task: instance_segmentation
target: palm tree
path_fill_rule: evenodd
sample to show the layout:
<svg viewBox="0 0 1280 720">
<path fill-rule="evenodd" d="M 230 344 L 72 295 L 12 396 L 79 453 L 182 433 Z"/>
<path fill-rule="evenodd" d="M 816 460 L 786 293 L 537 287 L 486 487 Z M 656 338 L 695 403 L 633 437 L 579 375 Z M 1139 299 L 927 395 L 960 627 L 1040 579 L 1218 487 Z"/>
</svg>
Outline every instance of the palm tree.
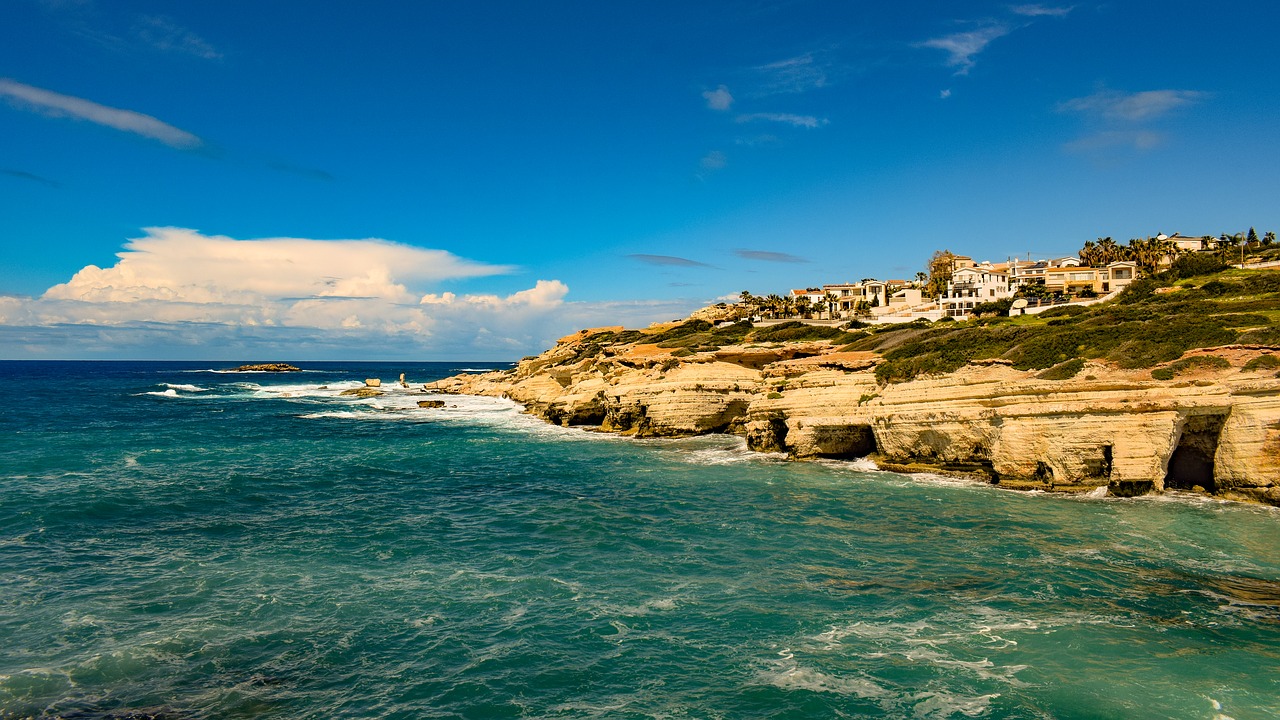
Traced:
<svg viewBox="0 0 1280 720">
<path fill-rule="evenodd" d="M 1078 255 L 1082 263 L 1087 266 L 1093 267 L 1097 265 L 1100 254 L 1099 249 L 1094 241 L 1085 241 Z"/>
<path fill-rule="evenodd" d="M 1101 265 L 1106 265 L 1124 259 L 1127 254 L 1122 246 L 1120 246 L 1109 236 L 1099 239 L 1097 243 L 1098 253 L 1097 262 Z"/>
<path fill-rule="evenodd" d="M 826 291 L 823 298 L 827 306 L 828 318 L 826 319 L 835 319 L 836 314 L 835 311 L 838 298 L 833 291 Z"/>
<path fill-rule="evenodd" d="M 1276 239 L 1276 235 L 1274 231 L 1269 231 L 1264 234 L 1262 241 L 1262 246 L 1269 246 L 1273 244 Z"/>
<path fill-rule="evenodd" d="M 806 319 L 807 319 L 811 316 L 812 304 L 808 295 L 801 295 L 795 299 L 795 309 L 798 314 Z"/>
<path fill-rule="evenodd" d="M 772 317 L 777 318 L 778 314 L 781 309 L 782 303 L 782 298 L 776 294 L 771 294 L 765 297 L 765 305 Z"/>
</svg>

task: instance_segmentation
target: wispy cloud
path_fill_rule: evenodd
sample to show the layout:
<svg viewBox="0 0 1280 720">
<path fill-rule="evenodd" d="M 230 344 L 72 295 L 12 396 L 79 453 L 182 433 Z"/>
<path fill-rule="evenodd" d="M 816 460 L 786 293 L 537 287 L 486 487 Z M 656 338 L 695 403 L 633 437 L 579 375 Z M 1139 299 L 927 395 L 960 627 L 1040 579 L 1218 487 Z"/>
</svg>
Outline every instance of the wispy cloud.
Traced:
<svg viewBox="0 0 1280 720">
<path fill-rule="evenodd" d="M 685 258 L 674 256 L 646 254 L 631 254 L 627 256 L 634 260 L 647 264 L 659 266 L 712 268 L 715 267 L 708 264 Z"/>
<path fill-rule="evenodd" d="M 68 117 L 86 121 L 156 140 L 177 149 L 194 149 L 203 146 L 203 141 L 195 135 L 163 122 L 154 117 L 130 110 L 114 108 L 83 99 L 27 85 L 5 78 L 0 78 L 0 97 L 6 97 L 17 106 L 54 117 Z"/>
<path fill-rule="evenodd" d="M 702 96 L 705 100 L 709 109 L 720 111 L 725 111 L 729 110 L 734 100 L 726 85 L 720 84 L 717 89 L 703 92 Z"/>
<path fill-rule="evenodd" d="M 1015 14 L 1028 17 L 1063 17 L 1069 14 L 1076 6 L 1059 7 L 1036 4 L 1010 5 L 1009 10 Z"/>
<path fill-rule="evenodd" d="M 1110 120 L 1120 120 L 1130 122 L 1140 122 L 1158 119 L 1174 110 L 1193 104 L 1203 99 L 1207 95 L 1199 91 L 1166 89 L 1129 93 L 1107 90 L 1102 90 L 1091 95 L 1066 101 L 1059 105 L 1059 110 L 1098 115 Z"/>
<path fill-rule="evenodd" d="M 811 52 L 752 68 L 759 79 L 758 94 L 789 94 L 806 92 L 827 86 L 829 81 L 829 67 L 827 63 L 820 60 Z"/>
<path fill-rule="evenodd" d="M 1117 148 L 1129 148 L 1142 151 L 1153 149 L 1164 142 L 1164 135 L 1148 130 L 1107 130 L 1088 135 L 1067 143 L 1063 146 L 1066 151 L 1074 153 L 1088 153 Z"/>
<path fill-rule="evenodd" d="M 12 177 L 42 184 L 55 188 L 61 188 L 60 184 L 54 181 L 35 174 L 19 170 L 7 168 L 0 168 L 0 174 Z"/>
<path fill-rule="evenodd" d="M 975 57 L 980 53 L 993 41 L 1012 32 L 1009 26 L 1002 24 L 994 24 L 974 30 L 966 31 L 927 40 L 916 44 L 917 47 L 929 48 L 942 50 L 948 53 L 947 65 L 958 68 L 955 75 L 967 75 L 975 64 Z"/>
<path fill-rule="evenodd" d="M 732 252 L 737 256 L 744 259 L 778 263 L 807 263 L 811 261 L 804 258 L 794 255 L 782 252 L 742 249 L 736 249 Z"/>
<path fill-rule="evenodd" d="M 162 51 L 189 55 L 208 60 L 222 59 L 222 55 L 208 42 L 190 30 L 179 24 L 171 18 L 163 16 L 144 16 L 139 17 L 132 30 L 134 36 L 151 47 Z"/>
<path fill-rule="evenodd" d="M 784 123 L 798 127 L 815 128 L 827 125 L 830 121 L 825 118 L 819 118 L 814 116 L 783 113 L 751 113 L 737 116 L 735 121 L 742 123 L 761 121 Z"/>
<path fill-rule="evenodd" d="M 700 161 L 700 166 L 703 171 L 713 171 L 721 169 L 725 167 L 727 163 L 727 157 L 725 153 L 716 149 L 706 154 Z"/>
</svg>

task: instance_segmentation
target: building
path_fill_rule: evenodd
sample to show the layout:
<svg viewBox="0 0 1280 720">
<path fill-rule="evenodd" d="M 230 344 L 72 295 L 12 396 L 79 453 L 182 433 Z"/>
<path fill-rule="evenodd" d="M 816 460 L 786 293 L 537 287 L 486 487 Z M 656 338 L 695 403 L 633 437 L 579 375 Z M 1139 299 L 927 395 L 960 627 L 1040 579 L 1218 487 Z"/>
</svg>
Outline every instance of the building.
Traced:
<svg viewBox="0 0 1280 720">
<path fill-rule="evenodd" d="M 952 277 L 939 300 L 944 316 L 956 318 L 967 317 L 976 305 L 1009 297 L 1013 294 L 1010 284 L 1008 272 L 995 269 L 989 262 L 959 269 L 952 272 Z"/>
<path fill-rule="evenodd" d="M 1057 293 L 1075 295 L 1087 289 L 1101 296 L 1126 287 L 1138 277 L 1137 263 L 1130 261 L 1118 261 L 1099 268 L 1084 266 L 1074 266 L 1050 268 L 1046 269 L 1044 284 L 1047 290 Z"/>
</svg>

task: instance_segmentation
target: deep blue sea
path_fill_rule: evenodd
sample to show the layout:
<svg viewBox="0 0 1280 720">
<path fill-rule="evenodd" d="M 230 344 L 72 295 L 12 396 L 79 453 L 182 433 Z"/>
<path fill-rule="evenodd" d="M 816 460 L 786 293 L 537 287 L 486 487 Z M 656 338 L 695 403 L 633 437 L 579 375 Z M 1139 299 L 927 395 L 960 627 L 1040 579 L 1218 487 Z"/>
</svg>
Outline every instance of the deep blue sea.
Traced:
<svg viewBox="0 0 1280 720">
<path fill-rule="evenodd" d="M 639 441 L 544 425 L 503 400 L 446 396 L 446 409 L 418 409 L 421 396 L 390 386 L 401 371 L 417 384 L 483 364 L 301 363 L 308 373 L 227 374 L 228 363 L 0 363 L 5 398 L 0 417 L 0 718 L 1044 718 L 1272 718 L 1280 716 L 1280 511 L 1188 496 L 1121 500 L 1018 493 L 958 480 L 875 472 L 864 463 L 798 463 L 747 451 L 737 437 Z M 359 401 L 337 393 L 381 377 L 388 395 Z"/>
</svg>

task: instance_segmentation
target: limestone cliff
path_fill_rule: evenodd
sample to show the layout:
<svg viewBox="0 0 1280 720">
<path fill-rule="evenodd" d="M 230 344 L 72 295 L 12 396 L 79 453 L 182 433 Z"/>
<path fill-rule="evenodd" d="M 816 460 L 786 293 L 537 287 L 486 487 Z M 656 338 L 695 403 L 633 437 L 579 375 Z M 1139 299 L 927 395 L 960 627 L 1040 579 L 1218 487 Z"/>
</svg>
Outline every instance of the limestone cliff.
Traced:
<svg viewBox="0 0 1280 720">
<path fill-rule="evenodd" d="M 643 436 L 676 436 L 723 432 L 742 433 L 753 450 L 785 452 L 796 458 L 871 458 L 887 469 L 971 474 L 1008 487 L 1076 492 L 1107 486 L 1112 494 L 1130 495 L 1167 489 L 1185 489 L 1280 505 L 1280 385 L 1273 364 L 1249 362 L 1262 355 L 1280 355 L 1280 347 L 1234 346 L 1193 350 L 1187 356 L 1210 355 L 1227 361 L 1166 380 L 1154 380 L 1150 370 L 1124 370 L 1104 361 L 1089 361 L 1073 378 L 1047 380 L 997 359 L 972 363 L 955 372 L 888 384 L 878 382 L 873 369 L 882 360 L 875 352 L 846 352 L 829 341 L 758 343 L 698 349 L 660 347 L 647 335 L 613 328 L 570 335 L 544 354 L 523 361 L 511 371 L 459 376 L 429 386 L 437 391 L 510 397 L 550 422 Z"/>
</svg>

